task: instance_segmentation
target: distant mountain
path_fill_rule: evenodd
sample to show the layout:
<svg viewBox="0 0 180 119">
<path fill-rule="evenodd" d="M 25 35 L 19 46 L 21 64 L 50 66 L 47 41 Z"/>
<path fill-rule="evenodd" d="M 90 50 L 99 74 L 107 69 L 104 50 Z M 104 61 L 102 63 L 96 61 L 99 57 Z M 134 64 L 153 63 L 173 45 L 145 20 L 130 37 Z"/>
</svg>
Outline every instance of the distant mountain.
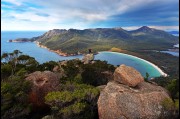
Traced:
<svg viewBox="0 0 180 119">
<path fill-rule="evenodd" d="M 172 36 L 173 35 L 169 33 L 164 31 L 151 28 L 147 27 L 148 26 L 144 26 L 136 30 L 135 30 L 129 32 L 134 36 L 143 36 L 155 38 L 161 38 L 169 40 L 169 39 L 174 40 L 178 39 L 177 38 Z"/>
<path fill-rule="evenodd" d="M 106 28 L 86 29 L 82 30 L 74 29 L 64 30 L 66 29 L 57 29 L 51 30 L 40 36 L 32 38 L 34 41 L 34 39 L 40 43 L 40 45 L 43 45 L 53 50 L 60 50 L 60 48 L 63 52 L 72 53 L 83 52 L 87 51 L 87 49 L 91 48 L 94 52 L 106 50 L 112 49 L 110 48 L 115 47 L 128 50 L 162 50 L 167 49 L 171 47 L 175 44 L 179 43 L 179 41 L 178 37 L 172 35 L 167 32 L 160 30 L 150 28 L 146 26 L 144 26 L 136 30 L 131 31 L 127 31 L 121 28 Z"/>
<path fill-rule="evenodd" d="M 171 35 L 179 36 L 179 31 L 168 31 L 168 33 L 173 34 Z"/>
</svg>

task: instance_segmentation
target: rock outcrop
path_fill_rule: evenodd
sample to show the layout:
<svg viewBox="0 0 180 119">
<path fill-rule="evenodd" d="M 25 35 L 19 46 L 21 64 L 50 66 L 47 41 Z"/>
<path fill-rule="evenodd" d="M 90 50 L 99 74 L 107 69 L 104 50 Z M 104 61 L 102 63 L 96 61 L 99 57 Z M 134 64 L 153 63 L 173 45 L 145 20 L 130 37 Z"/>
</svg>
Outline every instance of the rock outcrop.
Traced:
<svg viewBox="0 0 180 119">
<path fill-rule="evenodd" d="M 172 113 L 169 113 L 169 110 L 166 110 L 163 106 L 162 102 L 167 99 L 171 101 L 173 101 L 172 100 L 165 89 L 159 86 L 147 82 L 141 81 L 142 79 L 139 80 L 138 78 L 142 78 L 143 77 L 139 76 L 139 72 L 133 71 L 135 70 L 124 65 L 119 67 L 115 70 L 114 80 L 110 81 L 104 89 L 103 90 L 103 87 L 98 100 L 98 107 L 99 119 L 157 119 L 168 118 L 170 117 Z M 120 83 L 117 79 L 118 75 L 123 75 L 118 77 L 123 78 L 129 80 L 138 80 L 135 87 L 129 86 L 129 83 Z M 119 72 L 121 73 L 117 73 L 117 71 Z"/>
<path fill-rule="evenodd" d="M 55 66 L 53 69 L 53 71 L 59 78 L 66 77 L 64 70 L 61 66 L 57 65 L 59 66 Z"/>
<path fill-rule="evenodd" d="M 116 69 L 114 73 L 114 80 L 126 85 L 134 87 L 139 83 L 144 81 L 144 79 L 138 71 L 131 67 L 127 66 L 123 64 L 121 65 L 117 68 Z"/>
<path fill-rule="evenodd" d="M 87 54 L 83 57 L 82 62 L 84 62 L 84 64 L 87 64 L 93 61 L 94 59 L 94 54 L 90 53 L 91 54 Z"/>
<path fill-rule="evenodd" d="M 58 90 L 59 84 L 59 77 L 54 73 L 49 71 L 39 72 L 41 71 L 36 71 L 36 72 L 29 74 L 27 78 L 24 80 L 29 80 L 32 84 L 31 93 L 30 91 L 29 97 L 29 101 L 35 105 L 36 106 L 41 106 L 45 105 L 44 103 L 44 99 L 45 95 L 49 92 Z"/>
</svg>

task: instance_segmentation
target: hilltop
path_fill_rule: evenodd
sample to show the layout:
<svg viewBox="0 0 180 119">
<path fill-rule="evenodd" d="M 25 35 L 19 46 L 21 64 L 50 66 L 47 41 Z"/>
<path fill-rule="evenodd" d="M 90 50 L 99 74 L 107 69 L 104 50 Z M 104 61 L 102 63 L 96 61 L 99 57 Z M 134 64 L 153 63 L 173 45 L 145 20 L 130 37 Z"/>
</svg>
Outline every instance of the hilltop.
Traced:
<svg viewBox="0 0 180 119">
<path fill-rule="evenodd" d="M 40 64 L 32 57 L 22 54 L 21 51 L 16 50 L 11 53 L 4 53 L 1 59 L 6 59 L 1 64 L 1 98 L 2 102 L 1 109 L 1 117 L 4 119 L 56 119 L 60 118 L 63 119 L 108 119 L 127 118 L 131 119 L 136 118 L 151 118 L 155 119 L 166 118 L 176 119 L 179 115 L 179 79 L 175 79 L 174 77 L 159 77 L 163 79 L 148 80 L 148 75 L 144 77 L 135 69 L 123 64 L 117 67 L 107 63 L 106 61 L 94 60 L 93 54 L 87 54 L 82 60 L 76 59 L 65 61 L 56 62 L 52 61 Z"/>
<path fill-rule="evenodd" d="M 86 29 L 82 30 L 74 29 L 65 30 L 67 29 L 54 29 L 47 32 L 40 36 L 31 38 L 30 40 L 36 41 L 40 43 L 39 44 L 48 48 L 51 50 L 59 50 L 68 54 L 73 53 L 73 54 L 77 54 L 79 52 L 84 52 L 88 50 L 86 49 L 92 48 L 94 52 L 106 50 L 109 50 L 114 47 L 126 50 L 132 50 L 130 51 L 139 50 L 166 50 L 179 42 L 179 37 L 171 35 L 170 33 L 164 31 L 151 28 L 147 27 L 148 26 L 144 26 L 136 30 L 128 31 L 121 28 L 104 28 Z"/>
</svg>

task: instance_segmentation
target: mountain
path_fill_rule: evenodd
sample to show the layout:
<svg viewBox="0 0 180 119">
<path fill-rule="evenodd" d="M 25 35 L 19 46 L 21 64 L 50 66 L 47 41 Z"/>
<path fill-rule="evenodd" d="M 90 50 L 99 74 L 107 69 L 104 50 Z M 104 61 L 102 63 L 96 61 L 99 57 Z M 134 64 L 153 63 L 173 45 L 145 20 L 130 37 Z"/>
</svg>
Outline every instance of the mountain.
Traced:
<svg viewBox="0 0 180 119">
<path fill-rule="evenodd" d="M 129 33 L 129 32 L 121 28 L 99 28 L 95 29 L 91 29 L 79 30 L 75 29 L 63 30 L 51 30 L 47 32 L 41 36 L 36 38 L 38 42 L 39 42 L 43 45 L 44 45 L 53 50 L 57 50 L 60 49 L 63 51 L 70 53 L 74 53 L 78 51 L 82 52 L 87 50 L 89 48 L 93 49 L 95 51 L 103 50 L 107 50 L 113 47 L 114 45 L 118 47 L 118 44 L 122 43 L 121 44 L 121 45 L 125 44 L 126 41 L 134 38 Z"/>
<path fill-rule="evenodd" d="M 168 33 L 175 34 L 179 34 L 179 31 L 168 31 Z"/>
<path fill-rule="evenodd" d="M 168 31 L 168 33 L 173 34 L 171 35 L 179 36 L 179 31 Z"/>
<path fill-rule="evenodd" d="M 32 38 L 34 40 L 38 41 L 40 45 L 43 45 L 47 47 L 52 50 L 60 50 L 67 53 L 70 53 L 85 52 L 90 48 L 95 52 L 99 51 L 108 50 L 114 47 L 127 50 L 164 50 L 172 47 L 173 45 L 178 43 L 179 41 L 178 37 L 172 35 L 164 31 L 151 28 L 147 27 L 148 26 L 144 26 L 136 30 L 131 31 L 127 31 L 121 28 L 104 28 L 86 29 L 82 30 L 74 29 L 64 30 L 66 29 L 54 29 L 47 32 L 40 36 Z"/>
<path fill-rule="evenodd" d="M 144 26 L 136 30 L 130 31 L 130 32 L 132 35 L 137 37 L 138 38 L 142 36 L 145 36 L 147 39 L 147 37 L 156 38 L 162 38 L 164 40 L 170 40 L 168 39 L 172 40 L 176 40 L 177 38 L 176 37 L 172 37 L 172 34 L 169 33 L 164 31 L 151 28 L 147 27 L 148 26 Z"/>
</svg>

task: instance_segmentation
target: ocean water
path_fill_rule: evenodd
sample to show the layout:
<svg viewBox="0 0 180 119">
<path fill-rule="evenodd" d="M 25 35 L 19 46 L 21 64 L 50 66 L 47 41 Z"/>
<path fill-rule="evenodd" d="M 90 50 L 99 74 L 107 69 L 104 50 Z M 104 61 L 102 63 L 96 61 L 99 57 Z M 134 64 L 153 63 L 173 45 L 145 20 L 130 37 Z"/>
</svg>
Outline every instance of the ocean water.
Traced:
<svg viewBox="0 0 180 119">
<path fill-rule="evenodd" d="M 130 66 L 134 68 L 140 72 L 144 77 L 146 76 L 146 72 L 149 73 L 150 77 L 150 78 L 155 77 L 161 76 L 161 74 L 155 67 L 148 63 L 142 60 L 130 55 L 123 54 L 123 53 L 107 52 L 100 52 L 99 54 L 95 56 L 95 59 L 104 60 L 111 64 L 116 65 L 116 66 L 122 64 L 126 64 L 124 65 Z"/>
<path fill-rule="evenodd" d="M 26 42 L 22 43 L 10 42 L 6 42 L 11 39 L 22 38 L 29 38 L 39 36 L 46 32 L 44 31 L 28 31 L 24 32 L 16 31 L 3 31 L 5 32 L 1 32 L 1 54 L 5 52 L 12 52 L 17 49 L 18 50 L 19 50 L 25 54 L 26 54 L 33 57 L 40 63 L 42 63 L 53 60 L 54 61 L 66 60 L 69 59 L 80 58 L 83 56 L 76 56 L 64 57 L 60 56 L 57 54 L 53 52 L 51 52 L 46 49 L 38 47 L 34 42 Z"/>
<path fill-rule="evenodd" d="M 51 52 L 46 49 L 38 47 L 34 42 L 17 43 L 7 42 L 7 41 L 11 39 L 22 38 L 29 38 L 41 35 L 46 32 L 44 31 L 26 31 L 22 32 L 18 31 L 1 31 L 1 54 L 5 52 L 11 52 L 17 49 L 23 52 L 23 54 L 26 54 L 33 57 L 40 63 L 42 63 L 53 60 L 54 61 L 68 60 L 77 58 L 82 59 L 83 56 L 82 55 L 66 57 L 60 56 L 55 53 Z M 128 66 L 135 67 L 133 68 L 137 69 L 144 77 L 147 71 L 150 75 L 150 77 L 157 77 L 161 75 L 159 71 L 154 67 L 148 63 L 139 59 L 138 58 L 127 55 L 121 53 L 105 52 L 101 52 L 95 56 L 95 59 L 100 59 L 98 60 L 106 61 L 111 64 L 115 65 L 119 65 L 124 64 Z"/>
<path fill-rule="evenodd" d="M 161 51 L 161 52 L 170 54 L 174 56 L 179 57 L 179 52 L 166 51 Z"/>
</svg>

